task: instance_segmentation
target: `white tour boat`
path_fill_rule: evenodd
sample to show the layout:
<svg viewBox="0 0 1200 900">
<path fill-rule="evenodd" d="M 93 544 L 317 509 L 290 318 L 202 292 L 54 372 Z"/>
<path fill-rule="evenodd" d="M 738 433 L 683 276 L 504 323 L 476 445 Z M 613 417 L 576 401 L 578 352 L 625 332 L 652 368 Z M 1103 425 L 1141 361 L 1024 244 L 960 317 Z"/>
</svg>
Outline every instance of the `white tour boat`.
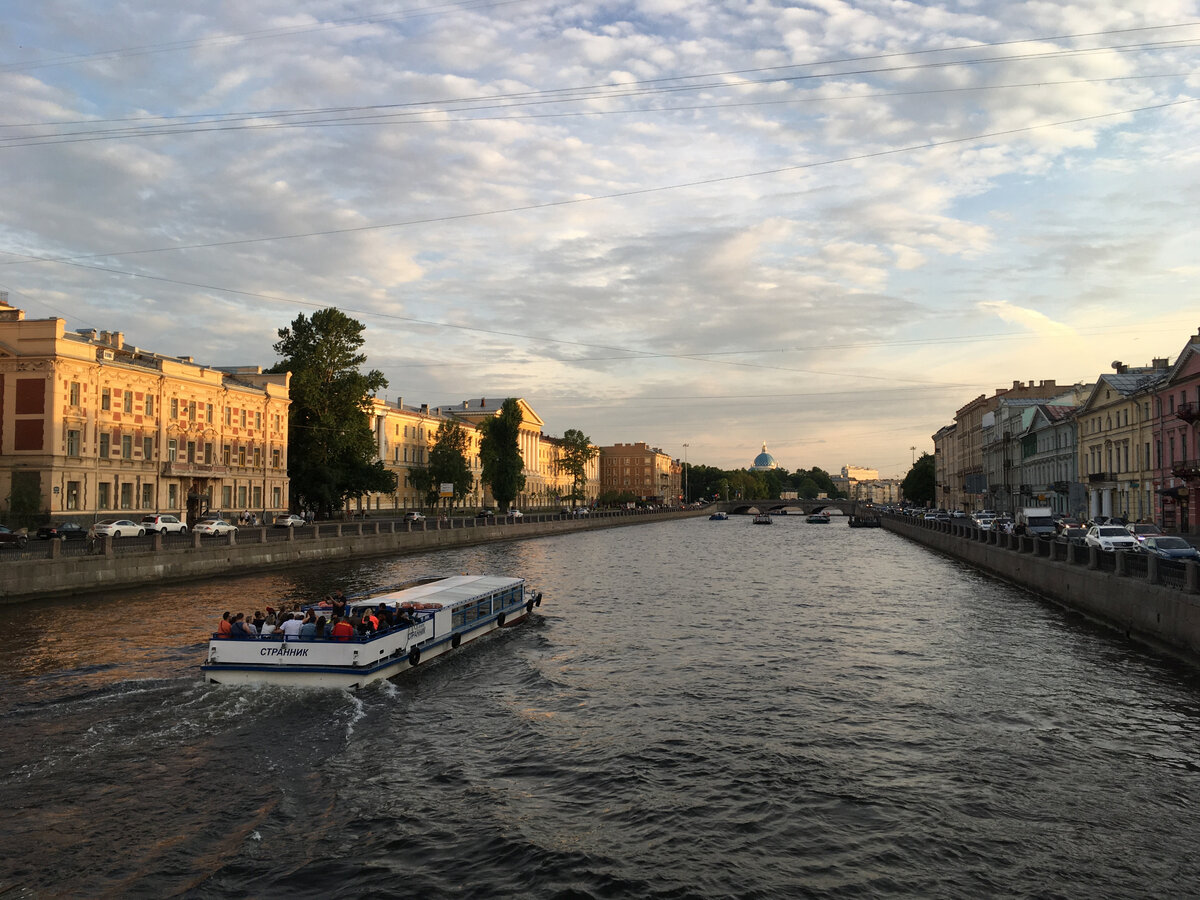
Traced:
<svg viewBox="0 0 1200 900">
<path fill-rule="evenodd" d="M 380 605 L 407 610 L 414 623 L 367 635 L 355 635 L 342 638 L 283 638 L 281 634 L 246 638 L 226 638 L 214 634 L 209 644 L 207 660 L 202 667 L 206 681 L 221 684 L 263 684 L 351 689 L 394 676 L 494 631 L 523 622 L 541 601 L 541 594 L 528 589 L 523 578 L 460 575 L 424 579 L 347 598 L 347 613 L 377 609 Z"/>
</svg>

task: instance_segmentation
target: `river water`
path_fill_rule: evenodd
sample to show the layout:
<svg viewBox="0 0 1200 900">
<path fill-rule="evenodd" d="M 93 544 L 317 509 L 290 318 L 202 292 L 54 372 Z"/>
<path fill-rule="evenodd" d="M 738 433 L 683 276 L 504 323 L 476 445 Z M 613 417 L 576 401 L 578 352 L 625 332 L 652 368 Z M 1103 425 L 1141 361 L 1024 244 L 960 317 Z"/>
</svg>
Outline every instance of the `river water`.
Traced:
<svg viewBox="0 0 1200 900">
<path fill-rule="evenodd" d="M 1 609 L 0 792 L 3 896 L 528 898 L 1177 897 L 1200 895 L 1192 854 L 1200 828 L 1200 681 L 1195 672 L 890 533 L 780 517 L 770 528 L 736 517 L 725 523 L 694 519 L 180 586 Z M 391 583 L 420 574 L 465 571 L 524 575 L 546 598 L 532 621 L 359 694 L 208 686 L 198 676 L 207 638 L 222 612 L 263 608 L 269 600 Z"/>
</svg>

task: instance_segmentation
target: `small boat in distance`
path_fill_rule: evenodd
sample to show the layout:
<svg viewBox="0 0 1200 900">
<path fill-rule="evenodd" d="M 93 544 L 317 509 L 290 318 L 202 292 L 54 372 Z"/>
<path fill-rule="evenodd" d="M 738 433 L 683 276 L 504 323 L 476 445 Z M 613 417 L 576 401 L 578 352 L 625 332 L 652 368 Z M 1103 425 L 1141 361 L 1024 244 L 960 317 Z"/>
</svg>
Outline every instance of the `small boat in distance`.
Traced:
<svg viewBox="0 0 1200 900">
<path fill-rule="evenodd" d="M 851 514 L 848 518 L 848 527 L 855 528 L 881 527 L 881 522 L 878 516 Z"/>
<path fill-rule="evenodd" d="M 829 524 L 830 520 L 829 514 L 824 512 L 820 512 L 809 515 L 806 519 L 806 523 L 819 524 Z"/>
<path fill-rule="evenodd" d="M 773 524 L 770 514 L 764 513 L 757 513 L 753 519 L 753 524 L 760 525 L 768 525 Z"/>
<path fill-rule="evenodd" d="M 270 635 L 234 638 L 213 633 L 209 643 L 207 659 L 201 667 L 206 681 L 221 684 L 261 684 L 331 688 L 351 690 L 391 677 L 495 631 L 524 621 L 541 602 L 541 594 L 528 589 L 523 578 L 460 575 L 426 578 L 346 598 L 347 617 L 384 608 L 395 613 L 399 620 L 395 625 L 370 633 L 310 637 L 284 636 L 280 630 Z"/>
<path fill-rule="evenodd" d="M 729 517 L 727 512 L 719 511 L 714 513 L 709 516 L 709 520 L 714 521 L 726 521 Z"/>
</svg>

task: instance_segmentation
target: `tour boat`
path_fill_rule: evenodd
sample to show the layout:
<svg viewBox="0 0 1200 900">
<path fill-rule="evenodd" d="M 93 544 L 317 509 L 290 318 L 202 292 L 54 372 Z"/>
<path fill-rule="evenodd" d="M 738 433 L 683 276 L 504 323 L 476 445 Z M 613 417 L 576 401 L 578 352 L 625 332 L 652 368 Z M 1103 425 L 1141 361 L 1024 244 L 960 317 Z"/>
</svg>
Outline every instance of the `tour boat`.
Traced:
<svg viewBox="0 0 1200 900">
<path fill-rule="evenodd" d="M 347 598 L 347 613 L 377 609 L 380 605 L 407 610 L 414 623 L 367 635 L 355 635 L 344 638 L 284 639 L 279 632 L 268 636 L 245 638 L 227 638 L 214 634 L 209 643 L 207 660 L 201 667 L 207 682 L 229 685 L 261 684 L 353 689 L 397 675 L 503 627 L 509 627 L 524 621 L 541 602 L 541 593 L 530 590 L 522 578 L 460 575 L 425 578 Z"/>
<path fill-rule="evenodd" d="M 809 515 L 806 519 L 806 523 L 822 524 L 826 524 L 830 523 L 830 516 L 826 513 L 816 513 Z"/>
<path fill-rule="evenodd" d="M 709 517 L 709 519 L 715 521 L 723 521 L 728 520 L 728 513 L 721 511 L 713 513 Z"/>
<path fill-rule="evenodd" d="M 754 516 L 753 520 L 753 524 L 773 524 L 770 514 L 764 513 L 759 513 Z"/>
</svg>

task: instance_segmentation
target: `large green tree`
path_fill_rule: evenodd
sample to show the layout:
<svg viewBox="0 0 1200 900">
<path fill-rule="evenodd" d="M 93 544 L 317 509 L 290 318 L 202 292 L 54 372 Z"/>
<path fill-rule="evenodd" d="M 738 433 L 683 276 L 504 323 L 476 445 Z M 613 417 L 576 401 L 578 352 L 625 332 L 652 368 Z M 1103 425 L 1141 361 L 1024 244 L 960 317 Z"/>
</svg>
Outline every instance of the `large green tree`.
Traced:
<svg viewBox="0 0 1200 900">
<path fill-rule="evenodd" d="M 928 505 L 935 500 L 935 464 L 934 457 L 928 453 L 924 453 L 916 461 L 904 479 L 901 486 L 902 494 L 909 502 Z"/>
<path fill-rule="evenodd" d="M 460 423 L 446 420 L 440 424 L 435 435 L 434 443 L 429 452 L 428 472 L 432 479 L 430 489 L 439 490 L 442 484 L 453 484 L 451 508 L 465 497 L 474 487 L 474 478 L 470 470 L 469 458 L 470 444 L 466 430 Z"/>
<path fill-rule="evenodd" d="M 505 512 L 525 487 L 524 463 L 519 450 L 519 428 L 524 418 L 516 398 L 508 398 L 503 402 L 497 415 L 482 422 L 479 428 L 482 434 L 480 444 L 481 480 L 488 485 L 501 513 Z"/>
<path fill-rule="evenodd" d="M 562 450 L 559 463 L 561 470 L 572 477 L 572 487 L 569 496 L 573 507 L 586 497 L 587 464 L 598 455 L 599 450 L 591 444 L 590 438 L 578 429 L 569 429 L 564 432 L 561 446 Z"/>
<path fill-rule="evenodd" d="M 397 479 L 376 457 L 377 449 L 367 414 L 370 396 L 388 384 L 380 371 L 359 371 L 367 359 L 360 351 L 364 326 L 334 307 L 317 311 L 309 318 L 301 314 L 289 326 L 278 331 L 279 340 L 273 348 L 282 358 L 269 372 L 291 372 L 290 391 L 288 468 L 293 508 L 312 508 L 327 516 L 344 505 L 348 498 L 370 492 L 394 493 Z"/>
</svg>

